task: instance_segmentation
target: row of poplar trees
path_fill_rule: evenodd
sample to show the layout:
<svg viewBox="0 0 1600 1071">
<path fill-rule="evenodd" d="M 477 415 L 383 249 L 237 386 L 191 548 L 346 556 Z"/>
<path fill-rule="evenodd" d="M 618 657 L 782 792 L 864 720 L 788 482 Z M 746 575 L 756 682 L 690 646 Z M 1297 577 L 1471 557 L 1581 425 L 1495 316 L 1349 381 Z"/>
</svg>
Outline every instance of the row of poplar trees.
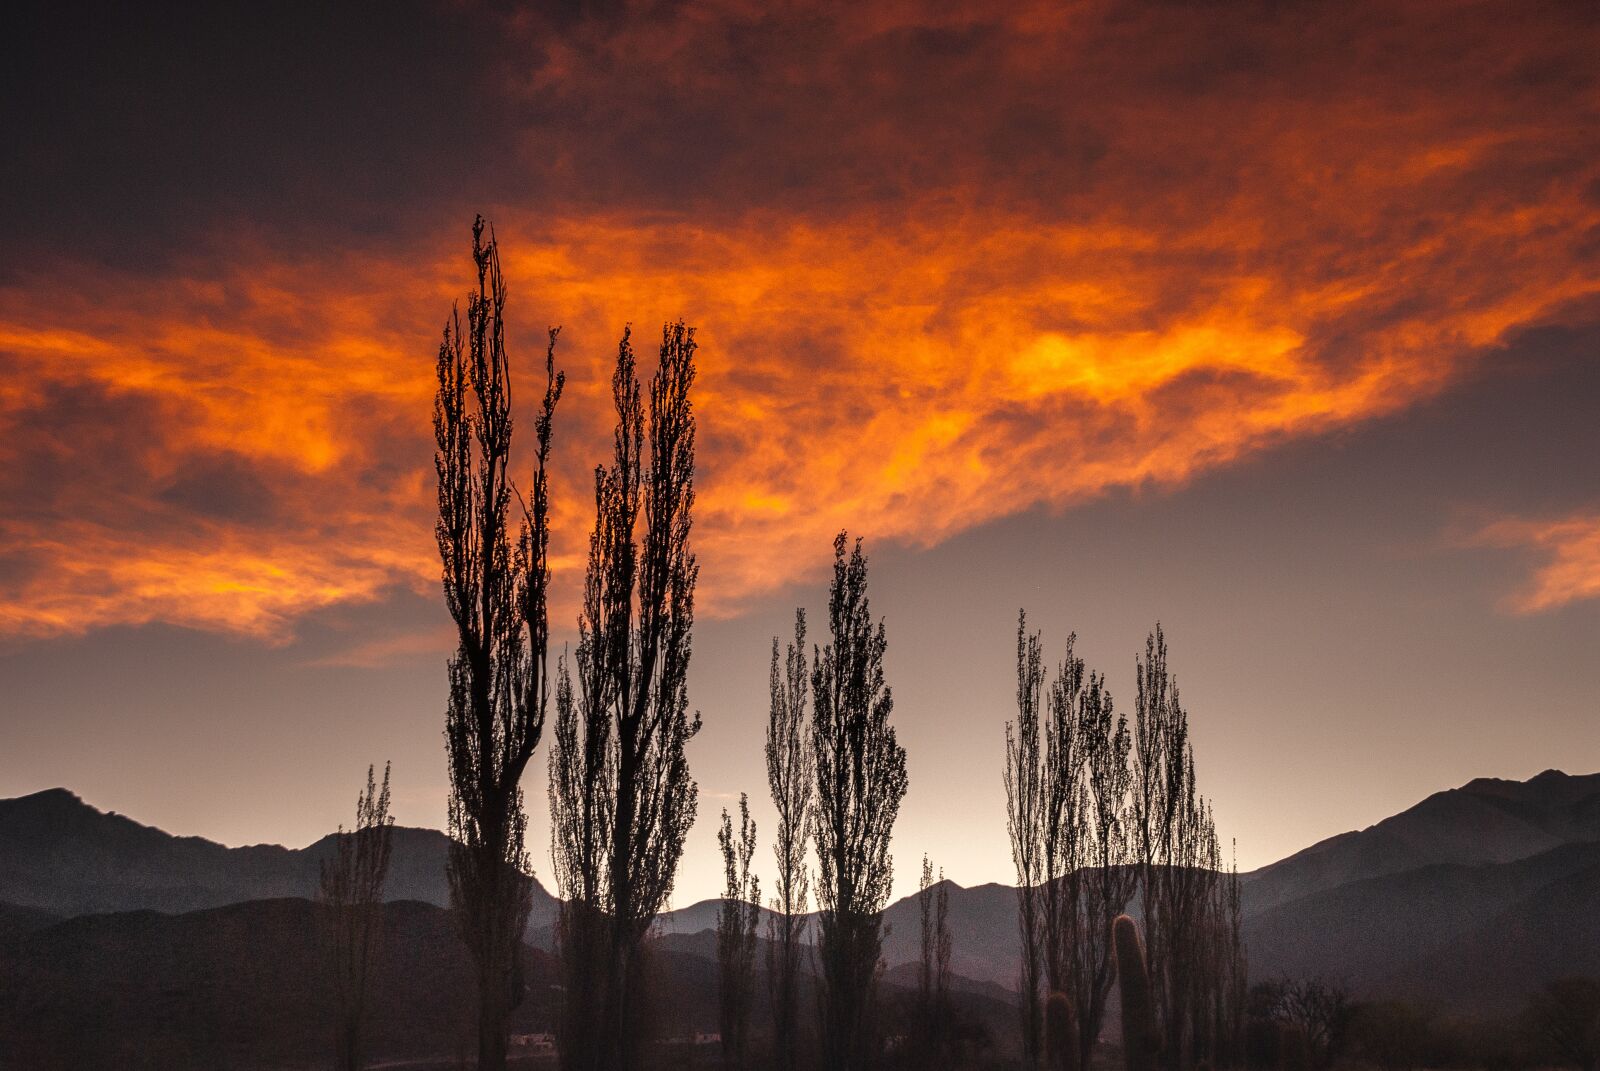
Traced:
<svg viewBox="0 0 1600 1071">
<path fill-rule="evenodd" d="M 806 861 L 812 843 L 817 857 L 816 1003 L 820 1066 L 847 1071 L 869 1067 L 882 1040 L 877 1019 L 877 984 L 883 937 L 883 918 L 892 887 L 891 833 L 907 786 L 905 754 L 889 721 L 894 701 L 884 673 L 885 628 L 869 614 L 866 555 L 842 533 L 837 538 L 828 612 L 829 639 L 806 664 L 806 613 L 797 610 L 793 638 L 786 649 L 774 638 L 770 670 L 770 709 L 766 750 L 769 786 L 778 821 L 773 843 L 777 882 L 767 929 L 767 967 L 773 1027 L 770 1059 L 760 1065 L 784 1071 L 811 1064 L 802 989 L 811 974 L 813 948 L 805 937 L 811 880 Z M 718 931 L 724 1067 L 736 1071 L 752 1067 L 749 1024 L 760 888 L 751 870 L 757 832 L 742 796 L 738 829 L 724 810 L 720 835 L 727 881 Z"/>
<path fill-rule="evenodd" d="M 1017 633 L 1017 718 L 1007 725 L 1005 776 L 1009 833 L 1018 877 L 1019 926 L 1023 952 L 1020 983 L 1024 1055 L 1027 1068 L 1087 1068 L 1104 1022 L 1116 970 L 1111 923 L 1137 902 L 1142 916 L 1162 1062 L 1171 1071 L 1185 1071 L 1200 1064 L 1232 1067 L 1241 1061 L 1246 980 L 1237 867 L 1224 871 L 1210 804 L 1198 791 L 1188 717 L 1167 662 L 1166 640 L 1158 624 L 1137 660 L 1133 725 L 1117 711 L 1104 676 L 1087 669 L 1070 635 L 1053 676 L 1048 676 L 1041 635 L 1029 632 L 1023 615 Z"/>
<path fill-rule="evenodd" d="M 689 545 L 695 494 L 694 331 L 680 322 L 664 327 L 658 367 L 647 387 L 640 381 L 629 333 L 623 332 L 611 385 L 616 418 L 611 461 L 595 469 L 595 508 L 574 654 L 551 669 L 548 615 L 550 502 L 547 476 L 554 419 L 565 381 L 554 362 L 558 330 L 549 331 L 530 480 L 519 487 L 512 474 L 513 393 L 505 339 L 506 286 L 493 233 L 480 217 L 472 227 L 476 288 L 446 322 L 438 358 L 435 412 L 439 547 L 445 599 L 457 631 L 445 728 L 451 789 L 449 874 L 453 908 L 477 972 L 479 1068 L 505 1068 L 510 1015 L 523 998 L 522 939 L 532 905 L 522 779 L 554 714 L 548 762 L 554 874 L 563 901 L 557 930 L 566 1001 L 557 1041 L 567 1071 L 629 1071 L 643 1065 L 647 992 L 646 937 L 668 897 L 698 805 L 684 747 L 701 727 L 686 694 L 698 566 Z M 807 664 L 803 612 L 785 659 L 774 646 L 768 766 L 779 821 L 774 846 L 778 870 L 770 965 L 778 1068 L 792 1067 L 800 1031 L 809 845 L 816 846 L 821 1031 L 824 1066 L 845 1071 L 865 1066 L 891 872 L 889 838 L 906 785 L 905 756 L 888 721 L 893 701 L 883 673 L 884 629 L 868 613 L 865 555 L 840 534 L 829 604 L 829 640 Z M 749 933 L 759 893 L 749 872 L 755 833 L 746 811 L 737 838 L 725 817 L 723 836 L 735 897 L 750 910 L 725 928 Z M 753 958 L 753 937 L 734 951 Z"/>
</svg>

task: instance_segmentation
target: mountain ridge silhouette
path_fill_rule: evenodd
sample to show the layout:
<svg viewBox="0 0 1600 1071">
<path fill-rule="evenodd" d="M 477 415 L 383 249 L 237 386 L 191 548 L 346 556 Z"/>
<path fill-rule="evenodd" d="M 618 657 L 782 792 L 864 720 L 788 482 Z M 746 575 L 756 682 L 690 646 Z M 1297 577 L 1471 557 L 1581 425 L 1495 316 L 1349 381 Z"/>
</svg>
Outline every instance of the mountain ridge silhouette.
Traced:
<svg viewBox="0 0 1600 1071">
<path fill-rule="evenodd" d="M 1502 1004 L 1541 974 L 1585 968 L 1575 951 L 1600 922 L 1568 910 L 1561 924 L 1585 931 L 1562 941 L 1537 910 L 1542 898 L 1566 904 L 1591 885 L 1600 890 L 1600 774 L 1575 775 L 1549 770 L 1525 781 L 1481 777 L 1439 793 L 1371 826 L 1326 839 L 1241 877 L 1252 976 L 1328 974 L 1371 992 L 1432 992 L 1426 962 L 1452 963 L 1484 977 L 1464 980 L 1458 994 L 1481 1004 Z M 333 833 L 297 850 L 272 844 L 230 848 L 202 838 L 176 836 L 113 812 L 102 812 L 63 788 L 0 801 L 0 941 L 76 915 L 147 910 L 181 914 L 249 901 L 315 897 L 319 862 L 335 847 Z M 949 881 L 954 972 L 976 985 L 1015 989 L 1018 951 L 1015 888 L 994 882 L 965 888 Z M 444 866 L 449 839 L 439 831 L 398 826 L 387 899 L 448 905 Z M 711 898 L 662 914 L 657 924 L 665 946 L 700 955 L 721 901 Z M 914 894 L 889 904 L 883 957 L 890 972 L 917 959 L 920 914 Z M 550 950 L 559 901 L 535 879 L 535 908 L 527 937 L 532 945 Z M 1474 956 L 1474 944 L 1499 947 L 1519 965 L 1515 972 L 1494 972 L 1494 957 Z M 1516 921 L 1522 944 L 1509 949 L 1493 930 L 1496 919 Z M 1542 948 L 1542 962 L 1521 949 Z M 1586 945 L 1600 948 L 1598 931 Z"/>
</svg>

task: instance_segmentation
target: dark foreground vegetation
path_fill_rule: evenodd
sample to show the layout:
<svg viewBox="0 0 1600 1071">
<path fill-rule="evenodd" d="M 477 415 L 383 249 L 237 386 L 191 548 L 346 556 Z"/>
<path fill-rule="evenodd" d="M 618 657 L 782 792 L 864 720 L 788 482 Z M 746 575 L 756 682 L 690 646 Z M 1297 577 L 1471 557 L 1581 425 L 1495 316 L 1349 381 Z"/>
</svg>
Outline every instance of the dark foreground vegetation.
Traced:
<svg viewBox="0 0 1600 1071">
<path fill-rule="evenodd" d="M 320 906 L 306 898 L 250 902 L 176 916 L 145 912 L 85 916 L 63 921 L 39 912 L 6 911 L 0 927 L 0 1067 L 24 1069 L 204 1069 L 325 1068 L 332 1064 L 340 1023 Z M 434 1058 L 451 1067 L 476 1067 L 477 1027 L 473 964 L 448 910 L 412 901 L 385 904 L 366 984 L 364 1043 L 368 1067 Z M 650 943 L 645 974 L 661 1000 L 647 1009 L 650 1066 L 720 1066 L 718 970 L 709 934 Z M 561 965 L 549 951 L 522 946 L 525 997 L 508 1019 L 509 1056 L 531 1057 L 551 1046 L 562 1012 Z M 1015 1012 L 998 993 L 956 993 L 957 1018 L 975 1036 L 1003 1038 Z M 891 1023 L 914 1004 L 916 979 L 896 976 L 883 981 Z M 761 1000 L 752 1019 L 752 1067 L 767 1067 L 770 1022 Z M 801 996 L 812 1001 L 816 992 L 808 974 Z M 757 972 L 756 993 L 766 991 L 765 972 Z"/>
<path fill-rule="evenodd" d="M 337 1027 L 326 949 L 317 934 L 318 908 L 308 899 L 253 902 L 175 916 L 144 912 L 62 919 L 6 911 L 0 943 L 0 1067 L 57 1071 L 328 1068 Z M 1595 982 L 1559 987 L 1552 1017 L 1529 1007 L 1473 1016 L 1407 1002 L 1367 1001 L 1348 993 L 1325 1049 L 1314 1024 L 1290 1006 L 1268 1008 L 1262 1021 L 1307 1027 L 1307 1062 L 1279 1061 L 1278 1033 L 1253 1024 L 1247 1067 L 1530 1069 L 1585 1066 L 1574 1056 L 1564 1056 L 1550 1030 L 1581 1026 Z M 386 904 L 369 983 L 365 1039 L 369 1066 L 475 1067 L 476 1029 L 471 963 L 446 910 L 416 902 Z M 663 938 L 652 956 L 657 990 L 669 995 L 654 1017 L 648 1067 L 720 1068 L 719 1000 L 714 942 L 708 933 L 697 940 Z M 974 991 L 958 978 L 952 990 L 953 1068 L 1017 1069 L 1020 1065 L 1016 1006 L 991 988 Z M 551 1032 L 559 1016 L 559 963 L 542 948 L 523 947 L 528 996 L 510 1019 L 512 1039 Z M 910 964 L 885 975 L 883 1003 L 890 1037 L 915 1036 L 918 977 Z M 758 998 L 752 1021 L 751 1068 L 770 1068 L 771 1021 Z M 1114 998 L 1112 1027 L 1089 1067 L 1121 1068 L 1120 1025 Z M 886 1070 L 930 1066 L 902 1039 L 876 1065 Z M 513 1043 L 508 1066 L 556 1067 L 556 1056 Z M 767 978 L 758 968 L 755 993 L 765 994 Z M 808 1045 L 795 1054 L 803 1061 L 815 1053 Z"/>
</svg>

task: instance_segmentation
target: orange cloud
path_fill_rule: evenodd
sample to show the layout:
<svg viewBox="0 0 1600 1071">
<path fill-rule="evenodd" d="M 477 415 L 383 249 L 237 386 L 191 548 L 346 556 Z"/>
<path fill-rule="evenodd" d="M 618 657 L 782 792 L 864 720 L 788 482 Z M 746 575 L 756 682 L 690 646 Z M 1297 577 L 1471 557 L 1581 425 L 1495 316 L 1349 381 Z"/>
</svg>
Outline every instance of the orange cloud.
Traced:
<svg viewBox="0 0 1600 1071">
<path fill-rule="evenodd" d="M 921 546 L 1031 507 L 1065 508 L 1116 487 L 1174 486 L 1276 444 L 1395 412 L 1446 389 L 1519 329 L 1563 320 L 1598 294 L 1592 239 L 1600 225 L 1600 113 L 1592 87 L 1529 71 L 1588 72 L 1584 35 L 1553 16 L 1505 27 L 1420 6 L 1391 21 L 1322 12 L 1306 26 L 1249 17 L 1215 24 L 1089 4 L 931 18 L 912 7 L 766 16 L 733 3 L 692 17 L 571 27 L 524 69 L 503 68 L 504 91 L 546 117 L 525 129 L 540 197 L 510 195 L 497 212 L 521 360 L 534 372 L 546 322 L 565 325 L 559 356 L 571 383 L 556 429 L 556 570 L 572 591 L 590 518 L 588 470 L 606 448 L 608 364 L 625 321 L 646 351 L 654 324 L 682 314 L 701 329 L 701 485 L 696 531 L 706 609 L 722 614 L 819 568 L 838 528 Z M 157 270 L 119 272 L 68 258 L 10 276 L 0 290 L 0 493 L 0 631 L 42 635 L 156 620 L 283 639 L 308 612 L 435 586 L 429 410 L 438 325 L 469 276 L 462 219 L 381 244 L 346 239 L 300 253 L 224 228 Z"/>
<path fill-rule="evenodd" d="M 1486 526 L 1476 533 L 1473 542 L 1482 545 L 1530 550 L 1538 553 L 1546 560 L 1533 573 L 1527 586 L 1507 599 L 1505 605 L 1514 614 L 1534 614 L 1555 610 L 1574 602 L 1600 597 L 1600 513 L 1579 513 L 1552 520 L 1505 519 Z"/>
</svg>

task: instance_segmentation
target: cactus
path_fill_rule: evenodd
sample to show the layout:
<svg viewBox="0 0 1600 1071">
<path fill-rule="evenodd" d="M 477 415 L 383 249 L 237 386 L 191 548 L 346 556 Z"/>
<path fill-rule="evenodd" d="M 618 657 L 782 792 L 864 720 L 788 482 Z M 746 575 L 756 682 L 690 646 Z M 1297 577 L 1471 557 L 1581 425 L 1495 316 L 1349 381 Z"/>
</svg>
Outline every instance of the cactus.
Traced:
<svg viewBox="0 0 1600 1071">
<path fill-rule="evenodd" d="M 1072 1002 L 1064 992 L 1052 991 L 1048 999 L 1045 1010 L 1045 1039 L 1048 1071 L 1078 1071 L 1078 1028 Z"/>
<path fill-rule="evenodd" d="M 1156 1071 L 1158 1046 L 1151 990 L 1141 938 L 1133 920 L 1128 915 L 1120 915 L 1112 925 L 1120 988 L 1125 1064 L 1127 1071 Z"/>
</svg>

